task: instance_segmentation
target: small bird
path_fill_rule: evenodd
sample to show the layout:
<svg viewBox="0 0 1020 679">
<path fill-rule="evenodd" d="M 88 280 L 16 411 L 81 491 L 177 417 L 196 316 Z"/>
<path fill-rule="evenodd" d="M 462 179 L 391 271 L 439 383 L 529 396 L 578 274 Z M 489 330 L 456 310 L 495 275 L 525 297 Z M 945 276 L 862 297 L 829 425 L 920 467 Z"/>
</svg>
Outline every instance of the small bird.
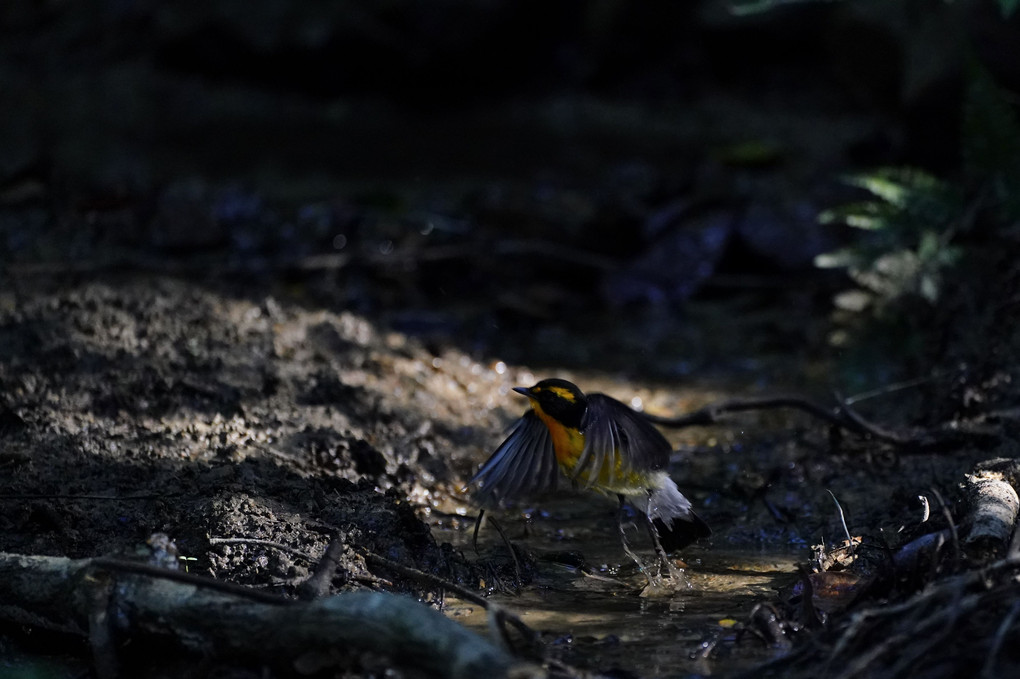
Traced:
<svg viewBox="0 0 1020 679">
<path fill-rule="evenodd" d="M 642 416 L 624 404 L 604 394 L 585 394 L 572 382 L 555 378 L 542 380 L 531 388 L 517 387 L 513 390 L 529 398 L 531 407 L 515 424 L 510 434 L 483 465 L 467 485 L 479 485 L 474 498 L 483 507 L 506 506 L 524 497 L 556 490 L 561 474 L 586 488 L 618 497 L 622 507 L 627 500 L 646 517 L 657 553 L 665 561 L 664 552 L 673 552 L 711 534 L 709 526 L 693 511 L 691 503 L 680 491 L 665 470 L 672 448 L 663 436 Z M 640 563 L 627 546 L 620 514 L 620 529 L 625 551 Z"/>
</svg>

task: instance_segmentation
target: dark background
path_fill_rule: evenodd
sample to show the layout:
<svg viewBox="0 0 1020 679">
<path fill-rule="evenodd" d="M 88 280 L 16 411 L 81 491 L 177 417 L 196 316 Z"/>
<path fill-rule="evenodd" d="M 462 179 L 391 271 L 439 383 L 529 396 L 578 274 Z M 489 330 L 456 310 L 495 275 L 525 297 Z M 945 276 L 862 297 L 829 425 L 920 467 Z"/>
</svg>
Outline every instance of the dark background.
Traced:
<svg viewBox="0 0 1020 679">
<path fill-rule="evenodd" d="M 812 258 L 849 237 L 837 228 L 816 223 L 818 211 L 855 195 L 838 181 L 842 173 L 888 165 L 922 167 L 951 180 L 961 169 L 959 134 L 966 70 L 979 63 L 1006 87 L 1020 87 L 1017 20 L 1004 21 L 996 2 L 798 2 L 745 16 L 724 2 L 451 2 L 109 2 L 7 2 L 0 12 L 0 205 L 3 215 L 0 255 L 9 272 L 51 275 L 137 270 L 287 288 L 310 303 L 359 311 L 435 342 L 455 341 L 474 353 L 579 365 L 612 360 L 630 343 L 670 336 L 691 299 L 744 297 L 744 309 L 769 305 L 823 313 L 842 282 L 813 268 Z M 618 339 L 590 353 L 562 350 L 565 335 L 604 327 L 623 313 L 638 339 Z M 765 344 L 805 345 L 814 339 L 799 328 L 781 328 Z M 693 361 L 704 368 L 722 360 L 722 351 Z M 689 362 L 666 371 L 687 372 Z"/>
<path fill-rule="evenodd" d="M 891 546 L 954 516 L 962 477 L 978 460 L 1016 454 L 1020 212 L 1005 209 L 1020 169 L 990 142 L 984 176 L 974 180 L 962 142 L 968 86 L 980 72 L 1001 86 L 1007 114 L 1020 87 L 1019 18 L 1004 20 L 997 1 L 890 0 L 792 3 L 747 15 L 722 2 L 683 0 L 355 2 L 53 0 L 0 3 L 0 440 L 0 533 L 5 551 L 82 556 L 119 552 L 162 530 L 204 571 L 228 581 L 292 591 L 331 539 L 321 525 L 345 526 L 345 542 L 466 581 L 481 582 L 440 534 L 465 536 L 462 487 L 524 406 L 508 389 L 555 374 L 661 413 L 684 414 L 717 399 L 799 392 L 828 407 L 851 396 L 854 410 L 877 425 L 919 440 L 944 433 L 950 455 L 934 455 L 835 430 L 810 418 L 768 411 L 677 434 L 676 477 L 716 533 L 706 552 L 738 576 L 724 550 L 796 550 L 843 533 L 843 508 L 853 534 L 880 535 L 872 554 L 887 562 Z M 946 182 L 932 193 L 942 244 L 964 254 L 935 268 L 941 295 L 926 299 L 889 292 L 885 307 L 835 317 L 833 300 L 859 280 L 815 265 L 815 256 L 858 241 L 861 231 L 818 221 L 822 211 L 867 197 L 842 178 L 884 166 L 921 168 Z M 1011 597 L 940 635 L 917 635 L 922 608 L 907 609 L 901 630 L 873 632 L 891 665 L 920 658 L 953 674 L 996 655 Z M 676 644 L 679 627 L 641 599 L 653 644 L 692 659 L 691 648 Z M 611 502 L 588 514 L 577 547 L 615 537 Z M 738 617 L 730 588 L 691 627 L 720 631 L 719 621 Z M 194 659 L 151 652 L 139 643 L 140 664 L 160 663 L 167 676 L 195 671 Z M 337 579 L 351 587 L 373 574 L 350 549 Z M 246 536 L 292 547 L 224 549 L 209 536 Z M 606 654 L 610 636 L 568 641 L 581 659 Z M 915 232 L 903 230 L 879 254 L 920 250 Z M 931 506 L 932 523 L 918 523 L 917 496 L 935 489 Z M 814 643 L 819 656 L 806 675 L 832 665 L 835 651 Z M 950 212 L 947 185 L 964 195 Z M 904 653 L 888 639 L 919 640 Z"/>
</svg>

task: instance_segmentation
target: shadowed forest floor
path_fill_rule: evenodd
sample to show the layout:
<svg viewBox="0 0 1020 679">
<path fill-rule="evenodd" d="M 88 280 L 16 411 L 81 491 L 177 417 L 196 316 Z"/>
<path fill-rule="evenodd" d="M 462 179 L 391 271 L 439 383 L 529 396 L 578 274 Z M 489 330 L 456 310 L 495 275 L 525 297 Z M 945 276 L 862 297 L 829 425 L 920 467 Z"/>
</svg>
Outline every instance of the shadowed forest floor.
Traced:
<svg viewBox="0 0 1020 679">
<path fill-rule="evenodd" d="M 391 566 L 396 563 L 491 596 L 539 631 L 541 653 L 562 676 L 759 676 L 951 676 L 963 666 L 1003 670 L 1020 663 L 1008 642 L 1017 632 L 1008 544 L 969 546 L 977 502 L 965 480 L 979 462 L 1017 453 L 1016 283 L 1016 225 L 996 231 L 986 223 L 994 189 L 979 190 L 961 219 L 939 237 L 977 253 L 932 297 L 856 315 L 839 296 L 861 281 L 815 265 L 816 257 L 856 242 L 856 229 L 818 220 L 822 212 L 862 198 L 841 176 L 888 165 L 918 167 L 968 191 L 962 143 L 966 53 L 1015 91 L 1015 23 L 973 2 L 913 4 L 811 3 L 742 18 L 713 3 L 568 3 L 556 10 L 500 1 L 466 11 L 459 3 L 314 10 L 263 0 L 239 15 L 227 3 L 103 3 L 98 15 L 73 5 L 0 11 L 0 73 L 9 90 L 0 107 L 0 380 L 0 551 L 50 556 L 139 558 L 154 532 L 170 536 L 188 572 L 291 597 L 333 543 L 343 544 L 330 593 L 367 588 L 411 594 L 485 635 L 489 624 L 481 607 Z M 621 552 L 613 500 L 574 492 L 497 516 L 515 552 L 486 524 L 472 548 L 475 509 L 461 489 L 526 405 L 511 388 L 561 376 L 657 416 L 680 416 L 721 400 L 794 394 L 875 425 L 869 435 L 786 408 L 730 413 L 712 425 L 663 430 L 676 449 L 669 470 L 715 533 L 683 552 L 686 580 L 654 589 Z M 85 642 L 0 627 L 0 661 L 18 676 L 82 676 L 93 665 Z M 135 644 L 119 648 L 126 676 L 294 677 L 289 658 L 270 668 Z M 419 677 L 422 671 L 369 653 L 340 653 L 310 676 Z M 954 596 L 971 604 L 958 618 L 942 619 Z M 909 629 L 945 622 L 922 641 Z M 993 574 L 983 585 L 967 579 L 981 567 Z"/>
</svg>

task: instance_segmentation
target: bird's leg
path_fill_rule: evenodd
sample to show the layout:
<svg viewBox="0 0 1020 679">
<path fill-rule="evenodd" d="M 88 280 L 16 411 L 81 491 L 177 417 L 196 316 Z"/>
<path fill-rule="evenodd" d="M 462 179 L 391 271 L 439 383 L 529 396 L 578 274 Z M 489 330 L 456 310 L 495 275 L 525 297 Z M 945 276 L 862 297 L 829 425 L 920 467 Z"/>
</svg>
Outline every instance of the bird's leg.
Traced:
<svg viewBox="0 0 1020 679">
<path fill-rule="evenodd" d="M 485 509 L 480 509 L 474 526 L 472 544 L 476 556 L 480 556 L 477 543 L 480 526 L 481 526 L 485 513 Z"/>
<path fill-rule="evenodd" d="M 521 578 L 524 577 L 520 569 L 520 563 L 517 559 L 517 552 L 503 528 L 495 518 L 489 516 L 489 521 L 500 535 L 503 539 L 503 543 L 507 545 L 507 550 L 510 554 L 510 558 L 513 559 L 513 570 L 517 577 L 515 587 L 520 587 Z M 481 524 L 481 517 L 485 515 L 487 510 L 478 510 L 478 519 L 474 523 L 474 554 L 478 555 L 478 528 Z"/>
<path fill-rule="evenodd" d="M 645 515 L 645 524 L 659 560 L 659 569 L 657 575 L 661 575 L 663 565 L 670 577 L 674 577 L 678 575 L 675 565 L 666 552 L 662 545 L 655 527 L 651 519 Z"/>
<path fill-rule="evenodd" d="M 626 535 L 624 526 L 625 504 L 625 497 L 621 494 L 618 495 L 619 503 L 619 507 L 617 515 L 618 523 L 618 527 L 624 552 L 637 564 L 639 570 L 647 576 L 645 564 L 642 561 L 630 548 Z"/>
</svg>

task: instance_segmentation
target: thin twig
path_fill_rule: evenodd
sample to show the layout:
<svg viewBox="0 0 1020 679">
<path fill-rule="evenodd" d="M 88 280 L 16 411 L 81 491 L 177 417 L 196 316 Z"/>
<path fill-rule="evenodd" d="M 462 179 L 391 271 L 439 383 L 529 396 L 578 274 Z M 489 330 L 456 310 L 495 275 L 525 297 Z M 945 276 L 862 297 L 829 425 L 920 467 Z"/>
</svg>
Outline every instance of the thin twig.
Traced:
<svg viewBox="0 0 1020 679">
<path fill-rule="evenodd" d="M 518 617 L 497 604 L 486 599 L 478 594 L 447 580 L 426 572 L 400 564 L 368 550 L 360 550 L 367 562 L 378 565 L 421 583 L 449 591 L 459 598 L 480 606 L 488 612 L 490 616 L 494 616 L 497 622 L 506 621 L 518 630 L 531 646 L 537 644 L 538 634 Z"/>
<path fill-rule="evenodd" d="M 937 429 L 924 430 L 908 435 L 887 429 L 867 420 L 849 406 L 850 401 L 840 399 L 837 394 L 838 405 L 831 409 L 804 397 L 793 395 L 727 400 L 705 406 L 695 411 L 676 417 L 665 417 L 643 412 L 647 420 L 662 427 L 677 428 L 718 424 L 725 414 L 757 410 L 788 408 L 802 411 L 841 429 L 893 445 L 905 452 L 921 451 L 957 443 L 968 443 L 985 445 L 997 442 L 1001 437 L 997 430 L 969 428 L 955 424 Z"/>
<path fill-rule="evenodd" d="M 143 563 L 110 557 L 99 557 L 91 559 L 91 565 L 104 569 L 136 574 L 179 582 L 195 586 L 218 591 L 246 598 L 257 602 L 281 605 L 293 604 L 295 600 L 233 583 L 214 579 Z"/>
<path fill-rule="evenodd" d="M 798 409 L 843 428 L 853 427 L 846 420 L 827 408 L 800 396 L 784 395 L 782 396 L 757 398 L 733 399 L 711 404 L 693 412 L 677 417 L 666 417 L 645 413 L 644 416 L 652 423 L 671 428 L 678 428 L 716 424 L 722 415 L 728 413 L 767 409 L 788 408 Z"/>
<path fill-rule="evenodd" d="M 964 597 L 961 591 L 957 591 L 953 601 L 935 613 L 919 620 L 920 624 L 913 628 L 920 639 L 924 639 L 924 643 L 916 643 L 911 646 L 899 646 L 897 663 L 890 669 L 890 676 L 904 676 L 908 674 L 908 670 L 933 649 L 943 645 L 953 632 L 961 615 L 968 615 L 986 599 L 985 593 L 972 594 Z M 931 629 L 940 623 L 944 623 L 941 629 Z"/>
<path fill-rule="evenodd" d="M 900 391 L 912 388 L 932 381 L 935 376 L 926 376 L 903 381 L 887 385 L 874 389 L 847 397 L 844 401 L 844 405 L 851 405 L 858 402 L 878 397 L 885 396 Z"/>
<path fill-rule="evenodd" d="M 254 538 L 222 538 L 210 537 L 208 540 L 211 545 L 226 544 L 250 544 L 267 547 L 287 553 L 310 563 L 316 560 L 307 554 L 296 549 L 283 544 L 267 540 Z"/>
<path fill-rule="evenodd" d="M 490 514 L 489 522 L 495 529 L 500 536 L 504 544 L 509 552 L 513 562 L 515 570 L 515 589 L 519 588 L 523 578 L 521 567 L 513 544 L 509 539 L 499 522 L 497 522 Z"/>
<path fill-rule="evenodd" d="M 480 556 L 478 545 L 478 537 L 483 518 L 485 514 L 485 508 L 479 510 L 474 525 L 472 537 L 472 543 L 475 555 Z"/>
<path fill-rule="evenodd" d="M 918 439 L 905 437 L 880 427 L 866 420 L 846 403 L 838 393 L 834 394 L 839 404 L 839 411 L 859 432 L 863 432 L 878 440 L 900 446 L 904 446 L 919 442 Z"/>
<path fill-rule="evenodd" d="M 890 636 L 882 643 L 876 645 L 860 654 L 856 654 L 847 668 L 844 672 L 838 675 L 836 679 L 849 679 L 857 675 L 866 670 L 873 661 L 879 658 L 883 655 L 891 648 L 900 646 L 910 638 L 905 634 L 895 634 Z"/>
<path fill-rule="evenodd" d="M 312 575 L 298 586 L 297 591 L 299 598 L 306 600 L 310 600 L 321 597 L 328 593 L 330 584 L 334 573 L 339 565 L 344 545 L 342 540 L 335 537 L 330 543 L 315 568 Z"/>
<path fill-rule="evenodd" d="M 490 514 L 488 521 L 499 534 L 511 557 L 514 564 L 516 579 L 514 589 L 516 590 L 521 584 L 523 576 L 519 561 L 514 547 L 501 526 Z M 473 548 L 476 556 L 480 556 L 478 548 L 478 538 L 479 532 L 485 512 L 485 509 L 480 509 L 474 525 L 472 540 Z M 498 575 L 495 579 L 502 582 Z"/>
<path fill-rule="evenodd" d="M 950 576 L 929 586 L 899 603 L 876 606 L 854 612 L 828 640 L 815 634 L 790 654 L 761 666 L 741 676 L 746 679 L 762 676 L 790 676 L 792 667 L 811 663 L 813 676 L 837 675 L 842 678 L 880 674 L 884 676 L 904 676 L 911 665 L 944 640 L 957 625 L 968 624 L 963 618 L 1002 601 L 1015 601 L 1018 590 L 1015 576 L 1020 566 L 1020 556 L 1009 556 L 979 569 Z M 1020 613 L 1020 609 L 1011 620 L 1004 619 L 998 628 L 1002 634 L 1008 635 Z M 892 668 L 875 666 L 883 657 L 897 664 L 902 674 L 897 675 Z M 824 666 L 819 669 L 816 665 L 817 652 L 829 645 Z M 1001 649 L 993 643 L 988 647 L 992 658 Z M 964 594 L 974 588 L 981 589 L 973 594 Z M 922 646 L 914 649 L 905 648 L 909 644 Z"/>
<path fill-rule="evenodd" d="M 457 597 L 488 609 L 493 604 L 480 595 L 443 578 L 396 562 L 366 549 L 359 549 L 367 563 L 373 563 L 423 584 L 447 590 L 454 593 Z"/>
<path fill-rule="evenodd" d="M 827 489 L 828 492 L 832 498 L 837 508 L 843 529 L 846 536 L 849 554 L 852 556 L 854 552 L 854 542 L 850 534 L 843 510 L 838 500 L 832 491 Z"/>
<path fill-rule="evenodd" d="M 1009 611 L 1003 619 L 998 628 L 991 647 L 988 652 L 987 658 L 981 673 L 982 679 L 990 679 L 1000 675 L 996 673 L 995 669 L 997 658 L 1004 642 L 1007 634 L 1020 614 L 1020 601 L 1016 601 L 1012 606 Z"/>
<path fill-rule="evenodd" d="M 930 491 L 934 494 L 941 506 L 943 514 L 946 519 L 950 529 L 954 550 L 954 555 L 955 567 L 958 568 L 961 562 L 961 552 L 959 536 L 957 528 L 951 512 L 938 490 L 934 487 L 930 487 Z"/>
</svg>

